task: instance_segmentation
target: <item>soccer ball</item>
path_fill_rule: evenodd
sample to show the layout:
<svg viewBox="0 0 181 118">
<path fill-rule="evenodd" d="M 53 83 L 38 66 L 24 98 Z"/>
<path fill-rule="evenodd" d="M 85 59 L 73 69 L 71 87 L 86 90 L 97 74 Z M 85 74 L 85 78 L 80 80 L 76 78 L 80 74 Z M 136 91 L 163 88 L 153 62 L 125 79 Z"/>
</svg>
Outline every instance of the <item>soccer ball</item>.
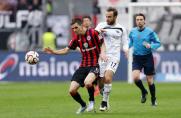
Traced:
<svg viewBox="0 0 181 118">
<path fill-rule="evenodd" d="M 25 61 L 29 64 L 34 65 L 32 64 L 37 64 L 39 60 L 39 54 L 35 51 L 28 51 L 25 56 Z"/>
</svg>

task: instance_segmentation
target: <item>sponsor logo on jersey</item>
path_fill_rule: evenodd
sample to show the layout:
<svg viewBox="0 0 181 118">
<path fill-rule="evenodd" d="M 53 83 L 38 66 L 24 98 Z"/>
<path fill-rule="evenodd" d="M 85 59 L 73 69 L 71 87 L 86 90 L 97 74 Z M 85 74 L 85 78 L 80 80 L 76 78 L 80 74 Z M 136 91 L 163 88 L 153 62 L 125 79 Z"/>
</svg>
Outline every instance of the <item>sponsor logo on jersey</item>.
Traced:
<svg viewBox="0 0 181 118">
<path fill-rule="evenodd" d="M 92 39 L 91 38 L 88 34 L 87 39 L 88 41 Z"/>
<path fill-rule="evenodd" d="M 88 48 L 88 43 L 85 43 L 83 44 L 85 48 Z"/>
</svg>

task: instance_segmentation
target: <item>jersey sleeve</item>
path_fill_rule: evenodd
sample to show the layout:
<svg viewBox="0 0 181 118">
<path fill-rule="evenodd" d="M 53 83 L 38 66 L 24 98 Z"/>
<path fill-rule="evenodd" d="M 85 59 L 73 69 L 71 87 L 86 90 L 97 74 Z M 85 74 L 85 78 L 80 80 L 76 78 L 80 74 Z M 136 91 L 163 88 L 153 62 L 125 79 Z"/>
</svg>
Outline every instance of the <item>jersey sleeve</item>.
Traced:
<svg viewBox="0 0 181 118">
<path fill-rule="evenodd" d="M 156 33 L 154 32 L 152 32 L 151 35 L 150 39 L 151 37 L 151 49 L 156 49 L 160 47 L 161 45 L 160 41 Z"/>
<path fill-rule="evenodd" d="M 125 28 L 123 28 L 122 41 L 123 47 L 123 51 L 129 50 L 128 49 L 128 37 L 127 32 Z"/>
<path fill-rule="evenodd" d="M 102 37 L 101 33 L 97 32 L 99 31 L 93 30 L 96 32 L 94 33 L 96 38 L 97 39 L 99 44 L 102 44 L 104 42 L 103 35 Z"/>
<path fill-rule="evenodd" d="M 129 47 L 130 49 L 133 45 L 133 41 L 132 34 L 132 30 L 129 34 Z"/>
<path fill-rule="evenodd" d="M 96 26 L 95 30 L 99 32 L 102 32 L 100 30 L 103 28 L 101 23 L 100 23 Z"/>
<path fill-rule="evenodd" d="M 76 38 L 72 39 L 69 43 L 68 48 L 74 50 L 76 49 L 78 45 L 77 44 Z"/>
</svg>

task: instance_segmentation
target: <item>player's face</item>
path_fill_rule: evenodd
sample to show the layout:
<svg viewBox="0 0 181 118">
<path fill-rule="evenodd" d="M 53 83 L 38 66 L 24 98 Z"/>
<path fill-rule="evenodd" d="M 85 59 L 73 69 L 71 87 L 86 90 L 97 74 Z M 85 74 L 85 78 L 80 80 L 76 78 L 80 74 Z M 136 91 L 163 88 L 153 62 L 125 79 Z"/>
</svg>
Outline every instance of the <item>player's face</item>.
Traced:
<svg viewBox="0 0 181 118">
<path fill-rule="evenodd" d="M 137 16 L 136 19 L 136 24 L 138 27 L 143 28 L 145 24 L 145 21 L 143 16 Z"/>
<path fill-rule="evenodd" d="M 87 28 L 91 27 L 91 20 L 88 18 L 84 18 L 83 21 L 82 25 Z"/>
<path fill-rule="evenodd" d="M 112 11 L 110 12 L 106 12 L 106 21 L 108 25 L 112 25 L 116 23 L 115 22 L 117 17 L 116 15 L 115 17 Z"/>
<path fill-rule="evenodd" d="M 80 34 L 81 32 L 81 25 L 80 25 L 77 23 L 76 23 L 71 26 L 72 30 L 77 34 Z"/>
</svg>

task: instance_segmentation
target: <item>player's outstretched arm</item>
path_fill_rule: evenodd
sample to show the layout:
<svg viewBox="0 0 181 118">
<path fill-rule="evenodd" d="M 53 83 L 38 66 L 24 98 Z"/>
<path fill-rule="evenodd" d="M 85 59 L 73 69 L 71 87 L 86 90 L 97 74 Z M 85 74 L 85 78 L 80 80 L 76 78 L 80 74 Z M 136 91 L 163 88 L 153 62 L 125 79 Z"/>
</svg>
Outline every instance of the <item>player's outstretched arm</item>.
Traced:
<svg viewBox="0 0 181 118">
<path fill-rule="evenodd" d="M 45 48 L 44 51 L 45 53 L 52 54 L 60 55 L 67 54 L 68 53 L 70 49 L 68 47 L 58 50 L 54 50 L 48 47 L 49 48 Z"/>
</svg>

